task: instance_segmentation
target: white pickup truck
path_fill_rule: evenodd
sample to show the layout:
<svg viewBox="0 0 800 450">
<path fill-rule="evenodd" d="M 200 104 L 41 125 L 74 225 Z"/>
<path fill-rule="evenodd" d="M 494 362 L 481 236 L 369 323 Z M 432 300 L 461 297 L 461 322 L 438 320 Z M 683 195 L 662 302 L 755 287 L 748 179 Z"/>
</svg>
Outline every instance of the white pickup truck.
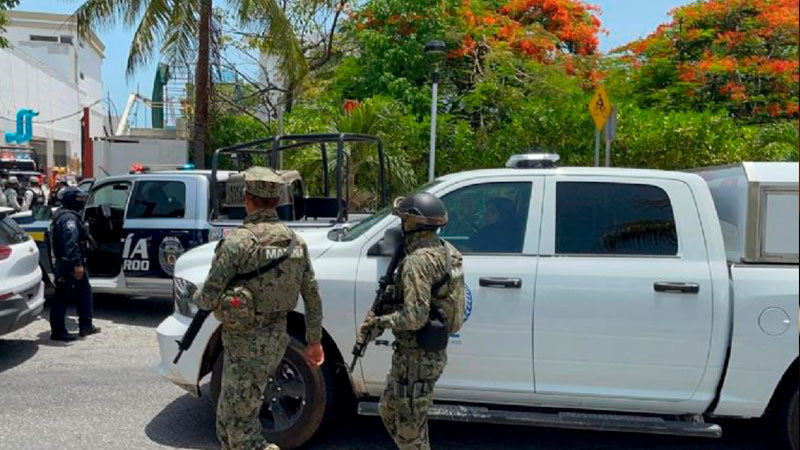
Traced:
<svg viewBox="0 0 800 450">
<path fill-rule="evenodd" d="M 798 450 L 798 165 L 794 163 L 749 163 L 691 173 L 605 168 L 517 169 L 512 158 L 510 168 L 457 173 L 442 177 L 420 188 L 443 199 L 451 218 L 440 234 L 463 251 L 468 303 L 465 326 L 450 339 L 448 365 L 436 389 L 432 419 L 717 437 L 723 432 L 715 419 L 771 417 L 777 426 L 773 434 L 787 449 Z M 377 283 L 389 260 L 381 241 L 385 231 L 399 222 L 385 209 L 353 227 L 340 230 L 297 230 L 307 240 L 324 300 L 324 343 L 327 359 L 321 371 L 309 369 L 301 355 L 303 330 L 302 309 L 290 315 L 289 332 L 295 337 L 267 391 L 262 417 L 266 433 L 290 449 L 309 440 L 333 411 L 335 401 L 356 396 L 361 414 L 374 414 L 391 360 L 388 333 L 369 349 L 351 377 L 346 371 L 358 326 L 373 300 Z M 156 369 L 169 380 L 197 396 L 201 380 L 211 372 L 211 396 L 218 396 L 221 370 L 219 323 L 211 316 L 177 366 L 172 362 L 195 308 L 189 294 L 203 283 L 212 260 L 214 243 L 184 253 L 175 267 L 175 313 L 160 324 L 157 331 L 162 360 Z"/>
</svg>

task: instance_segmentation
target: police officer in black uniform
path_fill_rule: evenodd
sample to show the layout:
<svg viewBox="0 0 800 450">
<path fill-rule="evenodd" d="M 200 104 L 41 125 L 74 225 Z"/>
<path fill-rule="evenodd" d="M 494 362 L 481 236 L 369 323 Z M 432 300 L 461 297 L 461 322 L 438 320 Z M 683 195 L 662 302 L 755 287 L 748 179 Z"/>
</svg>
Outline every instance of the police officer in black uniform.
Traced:
<svg viewBox="0 0 800 450">
<path fill-rule="evenodd" d="M 72 187 L 64 190 L 62 198 L 63 205 L 57 212 L 52 222 L 50 232 L 56 280 L 56 294 L 51 306 L 50 316 L 51 340 L 69 342 L 77 338 L 68 332 L 65 325 L 65 318 L 68 302 L 75 298 L 79 320 L 79 336 L 83 337 L 100 332 L 100 328 L 96 327 L 92 324 L 92 295 L 88 275 L 84 266 L 87 254 L 92 242 L 90 235 L 82 220 L 81 215 L 88 194 Z"/>
</svg>

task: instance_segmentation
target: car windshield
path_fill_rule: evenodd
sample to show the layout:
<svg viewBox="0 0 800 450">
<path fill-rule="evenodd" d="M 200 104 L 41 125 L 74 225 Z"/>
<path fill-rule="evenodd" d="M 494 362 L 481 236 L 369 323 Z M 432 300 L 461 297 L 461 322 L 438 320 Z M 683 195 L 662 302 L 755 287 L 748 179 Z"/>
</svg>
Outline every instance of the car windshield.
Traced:
<svg viewBox="0 0 800 450">
<path fill-rule="evenodd" d="M 336 240 L 343 241 L 351 241 L 362 235 L 374 225 L 388 215 L 392 209 L 391 205 L 381 209 L 369 217 L 350 228 L 343 228 L 341 232 Z M 419 192 L 423 192 L 441 182 L 438 178 L 423 185 L 416 190 L 406 195 L 412 195 Z"/>
</svg>

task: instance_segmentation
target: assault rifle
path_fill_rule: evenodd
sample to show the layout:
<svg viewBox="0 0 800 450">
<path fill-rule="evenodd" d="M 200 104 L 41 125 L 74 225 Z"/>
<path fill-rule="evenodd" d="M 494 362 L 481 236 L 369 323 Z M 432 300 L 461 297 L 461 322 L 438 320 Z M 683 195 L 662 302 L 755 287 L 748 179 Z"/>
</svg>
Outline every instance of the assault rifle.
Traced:
<svg viewBox="0 0 800 450">
<path fill-rule="evenodd" d="M 379 287 L 376 292 L 376 296 L 371 308 L 370 312 L 377 316 L 381 315 L 384 305 L 393 301 L 393 298 L 387 298 L 387 290 L 389 286 L 393 285 L 394 281 L 393 277 L 398 265 L 405 255 L 405 251 L 400 234 L 399 229 L 388 229 L 384 237 L 384 245 L 389 246 L 394 246 L 394 252 L 385 273 L 379 280 Z M 352 351 L 353 358 L 348 371 L 352 373 L 359 358 L 363 357 L 365 353 L 370 340 L 368 335 L 360 334 L 357 339 Z"/>
<path fill-rule="evenodd" d="M 199 309 L 193 318 L 182 339 L 177 342 L 179 351 L 173 361 L 173 364 L 177 364 L 184 352 L 190 348 L 197 335 L 206 319 L 210 314 L 211 310 L 205 310 Z"/>
</svg>

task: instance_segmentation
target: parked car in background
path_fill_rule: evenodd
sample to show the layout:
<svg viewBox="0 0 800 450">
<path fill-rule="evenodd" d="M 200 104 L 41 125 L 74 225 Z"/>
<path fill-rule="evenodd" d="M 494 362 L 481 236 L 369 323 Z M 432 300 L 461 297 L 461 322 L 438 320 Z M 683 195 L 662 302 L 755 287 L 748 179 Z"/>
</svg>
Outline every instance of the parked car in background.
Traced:
<svg viewBox="0 0 800 450">
<path fill-rule="evenodd" d="M 39 266 L 39 252 L 35 241 L 24 232 L 9 215 L 14 212 L 12 208 L 0 207 L 0 335 L 7 334 L 25 326 L 33 321 L 41 312 L 45 302 L 42 278 L 42 272 Z"/>
</svg>

